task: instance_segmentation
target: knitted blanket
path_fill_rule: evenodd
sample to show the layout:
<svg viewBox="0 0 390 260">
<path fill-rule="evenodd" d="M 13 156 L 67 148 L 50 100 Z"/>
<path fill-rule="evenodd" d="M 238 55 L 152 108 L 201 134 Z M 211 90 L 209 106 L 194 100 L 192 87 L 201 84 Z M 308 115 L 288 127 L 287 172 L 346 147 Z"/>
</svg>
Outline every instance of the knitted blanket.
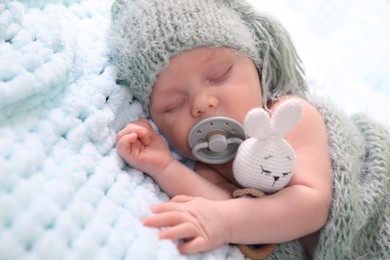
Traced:
<svg viewBox="0 0 390 260">
<path fill-rule="evenodd" d="M 144 227 L 139 219 L 150 214 L 149 206 L 169 199 L 149 177 L 123 163 L 115 151 L 116 132 L 128 122 L 139 118 L 142 113 L 141 108 L 128 93 L 127 88 L 116 84 L 116 69 L 109 64 L 109 48 L 106 42 L 107 29 L 110 21 L 111 0 L 1 0 L 0 5 L 0 259 L 191 259 L 244 259 L 236 248 L 225 245 L 208 253 L 189 256 L 180 256 L 173 241 L 159 241 L 156 230 Z M 389 108 L 390 96 L 387 91 L 390 80 L 387 72 L 390 50 L 386 36 L 390 3 L 381 0 L 367 1 L 345 0 L 342 5 L 338 0 L 307 1 L 298 5 L 286 0 L 265 1 L 254 0 L 268 8 L 273 2 L 279 16 L 285 19 L 290 17 L 289 28 L 297 41 L 307 67 L 311 86 L 337 98 L 339 104 L 350 110 L 363 109 L 390 125 L 386 110 L 380 111 L 372 105 Z M 358 197 L 365 200 L 353 200 L 353 204 L 348 205 L 340 190 L 336 188 L 336 201 L 359 212 L 364 208 L 370 215 L 370 199 L 376 206 L 383 197 Z M 329 35 L 331 26 L 318 30 L 319 18 L 327 25 L 337 24 L 337 28 L 361 30 L 351 39 L 346 33 L 354 30 L 333 31 L 333 36 L 346 36 L 336 41 Z M 323 51 L 335 42 L 342 43 L 339 49 L 348 50 L 345 55 L 336 55 L 339 62 L 334 62 L 332 56 Z M 341 220 L 340 225 L 352 224 L 360 231 L 364 218 L 345 219 L 332 215 Z M 339 251 L 342 256 L 351 244 L 356 251 L 361 246 L 355 238 L 344 243 Z M 329 226 L 323 233 L 342 239 L 333 232 L 337 227 Z M 369 24 L 360 14 L 376 13 Z M 338 183 L 343 183 L 360 177 L 346 175 Z M 342 136 L 343 130 L 334 124 L 336 136 Z M 346 91 L 337 96 L 332 92 L 340 89 Z M 320 13 L 314 11 L 313 6 L 322 6 Z M 338 166 L 341 170 L 349 164 L 345 161 Z M 378 187 L 386 182 L 372 182 L 373 186 Z M 313 50 L 312 46 L 324 47 L 321 51 Z M 356 188 L 360 193 L 351 196 L 363 196 L 364 192 Z M 383 46 L 378 40 L 379 36 L 385 39 Z M 351 57 L 355 57 L 360 62 L 351 62 Z M 380 63 L 370 63 L 371 57 Z M 353 237 L 362 234 L 354 230 Z M 381 6 L 371 10 L 375 3 Z M 302 19 L 309 21 L 305 27 Z M 322 55 L 319 60 L 316 52 Z M 330 239 L 324 246 L 331 244 Z M 383 23 L 383 29 L 377 22 Z M 363 70 L 358 64 L 364 64 Z"/>
<path fill-rule="evenodd" d="M 317 101 L 317 108 L 325 119 L 329 138 L 329 146 L 333 169 L 333 201 L 328 222 L 322 230 L 318 244 L 313 255 L 313 259 L 390 259 L 390 133 L 387 129 L 364 116 L 358 114 L 349 119 L 340 112 L 333 108 L 331 104 L 320 105 Z M 298 243 L 294 241 L 280 246 L 269 259 L 306 259 Z"/>
<path fill-rule="evenodd" d="M 90 0 L 82 1 L 55 1 L 51 3 L 45 0 L 0 3 L 0 259 L 188 259 L 179 253 L 174 242 L 159 240 L 157 230 L 144 227 L 140 220 L 151 213 L 149 206 L 169 199 L 148 176 L 124 164 L 115 151 L 116 133 L 129 121 L 138 119 L 142 113 L 140 105 L 129 95 L 127 88 L 116 84 L 116 70 L 109 62 L 109 49 L 106 43 L 107 30 L 109 26 L 111 1 Z M 238 250 L 227 245 L 206 254 L 199 254 L 191 257 L 198 259 L 243 258 Z"/>
</svg>

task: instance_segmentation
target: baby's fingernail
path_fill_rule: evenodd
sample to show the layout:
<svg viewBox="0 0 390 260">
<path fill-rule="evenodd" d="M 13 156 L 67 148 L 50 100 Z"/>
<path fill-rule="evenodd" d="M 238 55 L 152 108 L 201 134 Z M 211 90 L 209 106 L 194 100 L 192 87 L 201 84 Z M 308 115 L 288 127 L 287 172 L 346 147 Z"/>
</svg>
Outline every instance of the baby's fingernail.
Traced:
<svg viewBox="0 0 390 260">
<path fill-rule="evenodd" d="M 160 237 L 158 238 L 162 240 L 167 239 L 164 232 L 162 230 L 161 232 L 159 232 L 158 236 Z"/>
<path fill-rule="evenodd" d="M 147 226 L 149 221 L 148 222 L 148 218 L 143 218 L 141 221 L 141 223 L 145 226 Z"/>
<path fill-rule="evenodd" d="M 156 207 L 156 205 L 153 205 L 149 207 L 152 213 L 155 213 Z"/>
</svg>

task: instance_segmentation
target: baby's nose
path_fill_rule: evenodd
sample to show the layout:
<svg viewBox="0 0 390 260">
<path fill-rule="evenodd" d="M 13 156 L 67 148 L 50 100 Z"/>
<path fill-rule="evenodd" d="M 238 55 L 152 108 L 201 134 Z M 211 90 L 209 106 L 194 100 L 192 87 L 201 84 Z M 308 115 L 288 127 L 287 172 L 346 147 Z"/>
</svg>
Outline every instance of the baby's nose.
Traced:
<svg viewBox="0 0 390 260">
<path fill-rule="evenodd" d="M 203 95 L 198 96 L 193 105 L 193 110 L 192 112 L 194 116 L 199 116 L 206 113 L 211 110 L 212 110 L 217 107 L 218 103 L 218 102 L 217 98 L 211 95 L 207 95 L 203 94 Z"/>
</svg>

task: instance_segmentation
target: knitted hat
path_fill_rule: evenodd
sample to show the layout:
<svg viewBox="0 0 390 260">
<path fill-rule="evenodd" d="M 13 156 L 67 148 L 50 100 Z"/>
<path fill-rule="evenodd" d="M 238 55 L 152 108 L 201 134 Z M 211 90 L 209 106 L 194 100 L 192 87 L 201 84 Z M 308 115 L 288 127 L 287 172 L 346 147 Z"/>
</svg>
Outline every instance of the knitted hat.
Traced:
<svg viewBox="0 0 390 260">
<path fill-rule="evenodd" d="M 171 58 L 185 51 L 200 47 L 228 47 L 252 59 L 260 72 L 263 91 L 263 104 L 286 94 L 295 94 L 303 96 L 306 90 L 306 84 L 302 64 L 286 31 L 276 20 L 255 10 L 247 3 L 241 0 L 116 0 L 112 7 L 112 24 L 109 37 L 112 49 L 112 61 L 118 68 L 118 79 L 129 86 L 133 95 L 140 101 L 147 114 L 150 101 L 150 96 L 157 77 L 168 64 Z"/>
</svg>

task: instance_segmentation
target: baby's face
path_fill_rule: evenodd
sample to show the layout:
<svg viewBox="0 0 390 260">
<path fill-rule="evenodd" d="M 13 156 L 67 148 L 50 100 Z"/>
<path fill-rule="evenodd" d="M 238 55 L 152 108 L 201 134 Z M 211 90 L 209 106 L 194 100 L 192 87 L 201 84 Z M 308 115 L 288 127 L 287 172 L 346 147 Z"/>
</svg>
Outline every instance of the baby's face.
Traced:
<svg viewBox="0 0 390 260">
<path fill-rule="evenodd" d="M 160 74 L 151 94 L 150 113 L 152 118 L 169 142 L 178 152 L 187 157 L 193 159 L 188 141 L 189 132 L 196 123 L 206 118 L 217 116 L 223 116 L 233 118 L 242 124 L 246 114 L 250 109 L 261 106 L 262 99 L 260 82 L 256 67 L 251 59 L 240 55 L 228 48 L 198 48 L 181 54 L 171 60 L 168 67 Z"/>
</svg>

